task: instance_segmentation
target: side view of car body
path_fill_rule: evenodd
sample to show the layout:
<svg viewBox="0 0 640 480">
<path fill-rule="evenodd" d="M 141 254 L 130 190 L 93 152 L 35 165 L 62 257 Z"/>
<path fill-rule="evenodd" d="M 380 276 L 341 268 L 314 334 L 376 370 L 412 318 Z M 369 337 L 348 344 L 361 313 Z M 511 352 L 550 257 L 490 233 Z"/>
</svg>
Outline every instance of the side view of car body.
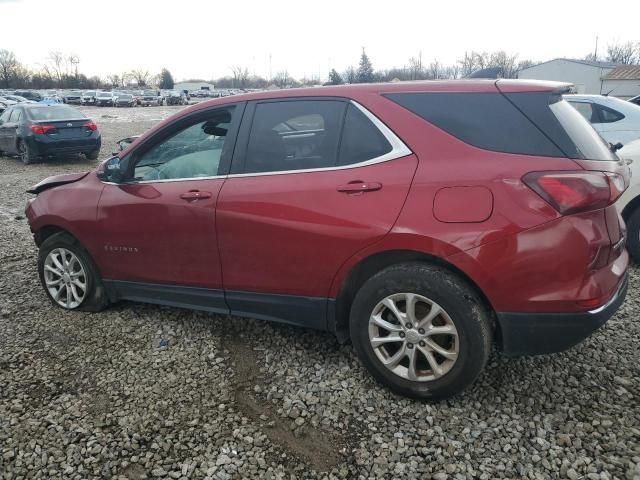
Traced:
<svg viewBox="0 0 640 480">
<path fill-rule="evenodd" d="M 629 185 L 629 171 L 577 111 L 561 98 L 570 86 L 551 82 L 475 80 L 343 86 L 256 93 L 219 98 L 185 108 L 148 131 L 93 172 L 52 177 L 34 186 L 26 214 L 39 251 L 38 267 L 43 286 L 53 303 L 65 309 L 99 310 L 121 298 L 276 321 L 334 332 L 341 342 L 350 338 L 361 361 L 376 379 L 401 394 L 421 398 L 443 398 L 457 393 L 478 377 L 495 342 L 508 356 L 562 351 L 584 339 L 611 317 L 626 297 L 628 255 L 624 247 L 625 229 L 613 204 Z"/>
<path fill-rule="evenodd" d="M 618 152 L 618 156 L 629 163 L 631 171 L 631 182 L 629 187 L 616 203 L 617 207 L 627 226 L 627 248 L 630 254 L 636 262 L 640 264 L 640 139 L 627 144 Z"/>
<path fill-rule="evenodd" d="M 566 95 L 565 99 L 583 115 L 606 141 L 614 145 L 618 143 L 623 145 L 640 138 L 640 106 L 630 102 L 613 97 L 598 95 Z"/>
<path fill-rule="evenodd" d="M 23 103 L 11 107 L 5 110 L 0 117 L 0 151 L 9 155 L 18 155 L 25 164 L 49 157 L 83 153 L 89 159 L 98 159 L 101 143 L 101 138 L 96 124 L 80 112 L 72 107 L 62 104 L 49 105 L 43 104 L 29 104 Z"/>
</svg>

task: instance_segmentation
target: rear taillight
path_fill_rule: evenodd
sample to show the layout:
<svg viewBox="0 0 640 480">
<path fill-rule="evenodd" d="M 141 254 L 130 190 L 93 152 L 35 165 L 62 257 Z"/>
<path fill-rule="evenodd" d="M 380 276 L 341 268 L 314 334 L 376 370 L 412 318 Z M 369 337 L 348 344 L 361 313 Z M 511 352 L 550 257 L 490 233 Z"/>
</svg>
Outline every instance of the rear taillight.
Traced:
<svg viewBox="0 0 640 480">
<path fill-rule="evenodd" d="M 98 127 L 97 126 L 94 122 L 90 120 L 91 121 L 86 122 L 83 126 L 88 129 L 92 131 L 96 131 Z"/>
<path fill-rule="evenodd" d="M 56 127 L 51 125 L 32 125 L 31 127 L 31 131 L 36 134 L 40 134 L 53 133 L 56 131 Z"/>
<path fill-rule="evenodd" d="M 523 182 L 536 192 L 546 201 L 562 214 L 570 214 L 603 208 L 613 203 L 625 191 L 625 182 L 623 177 L 615 173 L 595 171 L 563 171 L 561 172 L 533 172 L 523 176 Z"/>
</svg>

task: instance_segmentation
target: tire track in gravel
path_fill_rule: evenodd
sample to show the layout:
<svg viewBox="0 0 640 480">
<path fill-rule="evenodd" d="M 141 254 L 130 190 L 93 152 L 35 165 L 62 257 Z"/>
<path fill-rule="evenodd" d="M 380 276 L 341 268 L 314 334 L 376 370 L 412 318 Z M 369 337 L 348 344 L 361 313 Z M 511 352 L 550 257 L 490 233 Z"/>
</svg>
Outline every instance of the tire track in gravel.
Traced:
<svg viewBox="0 0 640 480">
<path fill-rule="evenodd" d="M 242 413 L 259 426 L 261 430 L 274 445 L 278 446 L 289 455 L 306 463 L 314 469 L 321 472 L 327 472 L 343 464 L 346 459 L 344 452 L 350 452 L 347 439 L 340 435 L 315 428 L 309 425 L 302 428 L 302 435 L 295 435 L 284 420 L 277 412 L 274 406 L 265 399 L 257 399 L 252 392 L 253 386 L 262 382 L 259 375 L 260 361 L 250 345 L 237 336 L 225 336 L 222 341 L 229 353 L 235 381 L 234 396 L 235 403 Z"/>
</svg>

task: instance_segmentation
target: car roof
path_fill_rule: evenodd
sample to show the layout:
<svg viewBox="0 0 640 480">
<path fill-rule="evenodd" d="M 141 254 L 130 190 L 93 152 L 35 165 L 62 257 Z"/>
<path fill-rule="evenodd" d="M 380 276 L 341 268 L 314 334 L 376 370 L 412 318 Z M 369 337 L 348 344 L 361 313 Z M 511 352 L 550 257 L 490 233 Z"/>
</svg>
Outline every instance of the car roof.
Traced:
<svg viewBox="0 0 640 480">
<path fill-rule="evenodd" d="M 439 80 L 365 84 L 356 84 L 333 86 L 296 88 L 245 93 L 222 99 L 214 99 L 199 103 L 200 106 L 222 104 L 243 101 L 304 96 L 327 96 L 348 97 L 355 94 L 370 93 L 377 94 L 409 92 L 496 92 L 496 85 L 502 92 L 564 91 L 572 84 L 560 82 L 529 80 L 485 79 L 471 80 L 463 79 L 461 80 Z"/>
</svg>

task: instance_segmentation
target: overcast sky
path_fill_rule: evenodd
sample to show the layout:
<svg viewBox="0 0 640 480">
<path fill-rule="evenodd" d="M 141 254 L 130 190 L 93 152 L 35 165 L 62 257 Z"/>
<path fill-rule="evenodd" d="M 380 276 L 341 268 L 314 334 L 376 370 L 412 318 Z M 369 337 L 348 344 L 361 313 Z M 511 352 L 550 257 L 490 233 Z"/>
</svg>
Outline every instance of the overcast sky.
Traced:
<svg viewBox="0 0 640 480">
<path fill-rule="evenodd" d="M 0 0 L 0 47 L 12 50 L 21 62 L 33 67 L 43 63 L 51 50 L 78 54 L 80 70 L 88 75 L 104 76 L 142 67 L 156 74 L 163 67 L 169 68 L 176 80 L 191 78 L 209 79 L 231 74 L 230 66 L 245 66 L 253 73 L 266 77 L 286 69 L 294 77 L 326 76 L 331 66 L 341 71 L 356 63 L 364 45 L 376 69 L 405 65 L 410 57 L 422 52 L 423 64 L 435 59 L 445 64 L 456 62 L 468 50 L 488 51 L 501 50 L 518 54 L 520 59 L 539 61 L 557 57 L 581 57 L 594 50 L 596 35 L 599 39 L 599 55 L 604 56 L 608 41 L 640 41 L 640 0 L 612 0 L 605 2 L 542 0 L 534 2 L 492 0 L 488 1 L 331 0 L 303 1 L 278 0 L 206 1 L 183 0 L 177 1 L 114 0 L 107 1 L 43 0 Z"/>
</svg>

